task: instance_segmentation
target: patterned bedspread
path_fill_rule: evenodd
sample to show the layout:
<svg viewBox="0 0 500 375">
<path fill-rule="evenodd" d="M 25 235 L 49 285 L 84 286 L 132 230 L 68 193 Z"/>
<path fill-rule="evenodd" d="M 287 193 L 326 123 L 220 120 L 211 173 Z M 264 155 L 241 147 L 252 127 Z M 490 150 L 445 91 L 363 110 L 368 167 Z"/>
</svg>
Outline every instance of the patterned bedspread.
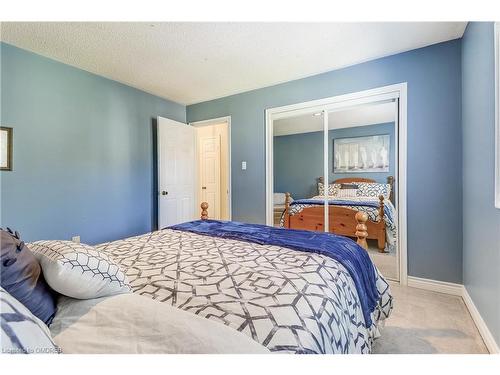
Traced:
<svg viewBox="0 0 500 375">
<path fill-rule="evenodd" d="M 380 219 L 378 204 L 379 201 L 377 197 L 372 199 L 364 197 L 337 198 L 336 196 L 335 200 L 330 200 L 329 204 L 356 210 L 361 210 L 367 213 L 370 220 L 373 221 L 379 221 Z M 394 205 L 389 200 L 384 201 L 385 211 L 384 218 L 386 222 L 387 244 L 387 251 L 394 253 L 397 236 L 397 230 L 396 223 L 394 218 L 396 213 Z M 294 215 L 300 213 L 304 208 L 317 206 L 312 201 L 317 200 L 319 204 L 323 205 L 324 196 L 315 196 L 306 200 L 307 204 L 302 204 L 300 200 L 294 201 L 290 207 L 290 215 Z M 280 227 L 284 229 L 285 215 L 284 217 L 284 210 L 280 220 Z M 358 205 L 363 202 L 378 203 L 375 207 L 371 205 Z M 357 205 L 348 204 L 353 201 L 357 202 Z M 345 200 L 345 204 L 341 202 Z"/>
<path fill-rule="evenodd" d="M 370 353 L 373 339 L 379 335 L 378 326 L 392 311 L 392 299 L 387 282 L 378 274 L 377 287 L 380 294 L 379 304 L 372 315 L 373 325 L 366 328 L 356 289 L 351 276 L 340 263 L 324 255 L 303 252 L 277 246 L 264 245 L 165 229 L 160 231 L 100 245 L 98 249 L 108 253 L 123 267 L 130 280 L 134 292 L 146 296 L 229 326 L 251 337 L 274 352 L 309 353 Z"/>
</svg>

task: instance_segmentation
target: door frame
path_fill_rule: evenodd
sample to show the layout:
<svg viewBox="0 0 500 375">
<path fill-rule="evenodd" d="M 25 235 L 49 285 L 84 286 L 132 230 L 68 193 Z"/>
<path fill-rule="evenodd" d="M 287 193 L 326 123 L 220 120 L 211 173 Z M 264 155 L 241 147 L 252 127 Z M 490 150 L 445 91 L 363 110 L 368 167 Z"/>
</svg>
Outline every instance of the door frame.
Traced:
<svg viewBox="0 0 500 375">
<path fill-rule="evenodd" d="M 398 218 L 399 281 L 400 285 L 407 285 L 408 280 L 407 233 L 407 82 L 396 84 L 315 100 L 278 107 L 270 108 L 265 110 L 266 163 L 266 225 L 273 225 L 273 195 L 274 191 L 273 152 L 273 121 L 281 118 L 285 118 L 312 111 L 328 111 L 333 109 L 337 110 L 355 105 L 368 104 L 385 100 L 397 100 L 399 105 L 398 128 L 394 131 L 398 139 L 398 146 L 397 153 L 399 162 L 396 168 L 396 173 L 398 192 L 397 196 Z"/>
<path fill-rule="evenodd" d="M 228 161 L 227 165 L 228 175 L 228 196 L 229 220 L 232 220 L 232 177 L 231 164 L 232 166 L 231 157 L 231 116 L 226 116 L 222 117 L 192 122 L 189 122 L 188 125 L 195 127 L 200 127 L 214 125 L 222 123 L 227 123 L 228 133 L 227 135 L 228 139 Z"/>
</svg>

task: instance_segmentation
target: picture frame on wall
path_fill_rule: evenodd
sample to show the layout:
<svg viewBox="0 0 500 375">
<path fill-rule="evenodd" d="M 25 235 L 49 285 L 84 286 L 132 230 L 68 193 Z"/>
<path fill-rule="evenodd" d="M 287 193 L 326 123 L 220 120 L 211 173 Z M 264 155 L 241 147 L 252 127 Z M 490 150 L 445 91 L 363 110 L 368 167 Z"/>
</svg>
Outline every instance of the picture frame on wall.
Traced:
<svg viewBox="0 0 500 375">
<path fill-rule="evenodd" d="M 9 127 L 5 127 L 1 126 L 0 129 L 0 170 L 5 171 L 12 171 L 12 157 L 13 129 Z"/>
<path fill-rule="evenodd" d="M 340 138 L 334 139 L 333 155 L 334 169 L 334 173 L 354 173 L 389 172 L 390 164 L 390 134 L 384 134 L 382 135 L 367 136 L 347 138 Z"/>
</svg>

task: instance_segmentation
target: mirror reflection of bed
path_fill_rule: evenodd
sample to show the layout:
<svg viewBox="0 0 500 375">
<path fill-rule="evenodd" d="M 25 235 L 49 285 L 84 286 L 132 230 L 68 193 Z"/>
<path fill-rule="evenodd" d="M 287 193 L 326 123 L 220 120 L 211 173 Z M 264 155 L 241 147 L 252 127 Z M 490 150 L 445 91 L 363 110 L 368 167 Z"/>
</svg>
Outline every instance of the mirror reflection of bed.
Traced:
<svg viewBox="0 0 500 375">
<path fill-rule="evenodd" d="M 274 225 L 281 228 L 326 231 L 355 239 L 357 222 L 355 216 L 358 211 L 366 212 L 368 216 L 367 227 L 367 251 L 384 276 L 390 279 L 399 280 L 399 271 L 397 221 L 397 129 L 396 104 L 392 101 L 364 105 L 328 112 L 328 131 L 325 131 L 324 115 L 322 111 L 303 113 L 273 121 L 273 153 L 274 193 L 273 197 Z M 325 183 L 325 159 L 328 163 L 328 183 Z"/>
</svg>

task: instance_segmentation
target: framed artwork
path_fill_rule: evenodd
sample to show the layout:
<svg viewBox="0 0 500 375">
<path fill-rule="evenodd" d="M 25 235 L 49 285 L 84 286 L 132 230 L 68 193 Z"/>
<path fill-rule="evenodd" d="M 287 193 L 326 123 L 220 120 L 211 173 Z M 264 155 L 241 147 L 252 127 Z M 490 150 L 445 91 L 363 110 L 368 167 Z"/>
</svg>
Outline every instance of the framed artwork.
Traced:
<svg viewBox="0 0 500 375">
<path fill-rule="evenodd" d="M 0 170 L 11 171 L 12 169 L 12 147 L 13 129 L 8 127 L 0 127 Z"/>
<path fill-rule="evenodd" d="M 389 172 L 390 162 L 390 135 L 380 135 L 359 137 L 334 139 L 333 151 L 334 167 L 334 173 L 358 173 L 381 172 Z"/>
</svg>

